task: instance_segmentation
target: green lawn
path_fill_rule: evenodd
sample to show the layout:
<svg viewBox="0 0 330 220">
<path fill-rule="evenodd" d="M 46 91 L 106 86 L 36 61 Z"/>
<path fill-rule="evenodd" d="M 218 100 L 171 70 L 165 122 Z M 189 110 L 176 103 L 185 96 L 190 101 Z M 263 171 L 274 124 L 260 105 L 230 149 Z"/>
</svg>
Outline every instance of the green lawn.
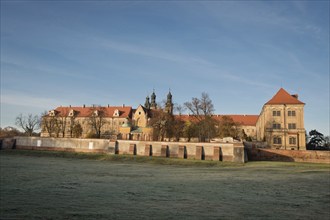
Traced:
<svg viewBox="0 0 330 220">
<path fill-rule="evenodd" d="M 35 151 L 6 150 L 0 152 L 1 183 L 0 194 L 0 219 L 329 219 L 330 213 L 330 165 L 326 164 L 292 163 L 272 162 L 251 162 L 244 164 L 174 159 L 78 153 Z"/>
</svg>

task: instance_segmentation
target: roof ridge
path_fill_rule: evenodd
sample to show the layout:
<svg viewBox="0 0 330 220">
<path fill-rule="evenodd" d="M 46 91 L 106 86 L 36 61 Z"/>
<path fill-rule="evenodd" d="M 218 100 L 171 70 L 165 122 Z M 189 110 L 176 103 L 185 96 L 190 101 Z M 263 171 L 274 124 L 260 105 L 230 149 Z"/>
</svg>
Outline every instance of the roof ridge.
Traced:
<svg viewBox="0 0 330 220">
<path fill-rule="evenodd" d="M 306 104 L 302 102 L 288 93 L 285 89 L 281 88 L 280 88 L 276 94 L 267 102 L 266 101 L 265 105 L 270 104 Z"/>
</svg>

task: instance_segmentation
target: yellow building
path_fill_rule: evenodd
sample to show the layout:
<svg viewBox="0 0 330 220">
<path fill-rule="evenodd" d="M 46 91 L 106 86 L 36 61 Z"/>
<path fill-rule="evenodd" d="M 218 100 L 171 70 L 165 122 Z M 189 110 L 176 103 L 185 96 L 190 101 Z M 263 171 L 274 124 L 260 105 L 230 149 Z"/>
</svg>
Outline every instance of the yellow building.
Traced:
<svg viewBox="0 0 330 220">
<path fill-rule="evenodd" d="M 128 106 L 110 106 L 106 107 L 94 106 L 89 107 L 85 106 L 79 107 L 59 107 L 53 110 L 50 110 L 47 115 L 44 115 L 42 119 L 41 132 L 41 137 L 80 137 L 84 138 L 89 137 L 93 137 L 97 131 L 100 133 L 100 137 L 107 138 L 111 138 L 120 134 L 120 128 L 131 121 L 132 107 Z"/>
<path fill-rule="evenodd" d="M 257 134 L 257 141 L 266 141 L 268 145 L 273 148 L 280 149 L 291 149 L 302 150 L 306 149 L 306 144 L 304 122 L 304 105 L 306 104 L 298 100 L 298 95 L 291 95 L 286 91 L 282 87 L 263 107 L 256 124 Z"/>
<path fill-rule="evenodd" d="M 59 107 L 51 111 L 43 117 L 41 137 L 46 137 L 91 137 L 91 134 L 99 133 L 99 137 L 104 138 L 117 138 L 127 140 L 143 140 L 148 141 L 153 139 L 153 129 L 150 125 L 151 120 L 155 118 L 159 112 L 163 112 L 173 115 L 173 110 L 172 93 L 168 93 L 166 102 L 163 110 L 158 108 L 156 102 L 156 96 L 154 91 L 151 96 L 151 103 L 148 95 L 146 99 L 144 106 L 140 105 L 135 109 L 129 106 L 87 107 Z M 214 119 L 220 122 L 224 116 L 231 118 L 236 125 L 238 130 L 242 131 L 248 137 L 254 140 L 267 142 L 268 146 L 279 149 L 295 149 L 300 150 L 305 149 L 304 106 L 306 104 L 298 100 L 298 95 L 291 95 L 282 88 L 262 107 L 260 115 L 212 115 Z M 185 121 L 193 121 L 194 117 L 190 115 L 181 115 L 175 115 L 175 118 Z M 81 133 L 77 135 L 77 127 L 80 127 Z"/>
</svg>

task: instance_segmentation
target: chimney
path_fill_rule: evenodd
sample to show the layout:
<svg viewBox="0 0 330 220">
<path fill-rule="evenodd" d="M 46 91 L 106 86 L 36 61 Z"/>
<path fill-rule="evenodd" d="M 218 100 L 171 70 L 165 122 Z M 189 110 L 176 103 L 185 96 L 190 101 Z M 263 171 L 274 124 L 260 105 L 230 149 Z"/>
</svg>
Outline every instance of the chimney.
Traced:
<svg viewBox="0 0 330 220">
<path fill-rule="evenodd" d="M 124 109 L 125 105 L 125 104 L 123 104 L 122 106 Z"/>
<path fill-rule="evenodd" d="M 85 108 L 85 104 L 83 104 L 83 108 Z"/>
<path fill-rule="evenodd" d="M 292 94 L 291 96 L 297 99 L 298 99 L 298 94 Z"/>
<path fill-rule="evenodd" d="M 71 108 L 71 105 L 68 106 Z"/>
<path fill-rule="evenodd" d="M 110 107 L 108 103 L 107 107 L 109 108 Z"/>
</svg>

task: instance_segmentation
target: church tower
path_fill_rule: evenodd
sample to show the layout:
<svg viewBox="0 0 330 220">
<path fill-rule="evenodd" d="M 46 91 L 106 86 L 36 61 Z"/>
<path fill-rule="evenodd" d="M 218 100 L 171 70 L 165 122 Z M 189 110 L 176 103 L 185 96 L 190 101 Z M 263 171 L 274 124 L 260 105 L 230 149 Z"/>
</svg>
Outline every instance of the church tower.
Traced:
<svg viewBox="0 0 330 220">
<path fill-rule="evenodd" d="M 168 114 L 173 114 L 173 108 L 172 95 L 170 91 L 169 92 L 167 96 L 167 100 L 165 106 L 165 112 L 170 113 Z"/>
<path fill-rule="evenodd" d="M 156 99 L 156 95 L 154 91 L 153 92 L 151 96 L 151 100 L 150 109 L 157 109 Z"/>
<path fill-rule="evenodd" d="M 149 96 L 147 96 L 146 99 L 144 107 L 149 110 L 150 109 L 150 105 Z"/>
</svg>

